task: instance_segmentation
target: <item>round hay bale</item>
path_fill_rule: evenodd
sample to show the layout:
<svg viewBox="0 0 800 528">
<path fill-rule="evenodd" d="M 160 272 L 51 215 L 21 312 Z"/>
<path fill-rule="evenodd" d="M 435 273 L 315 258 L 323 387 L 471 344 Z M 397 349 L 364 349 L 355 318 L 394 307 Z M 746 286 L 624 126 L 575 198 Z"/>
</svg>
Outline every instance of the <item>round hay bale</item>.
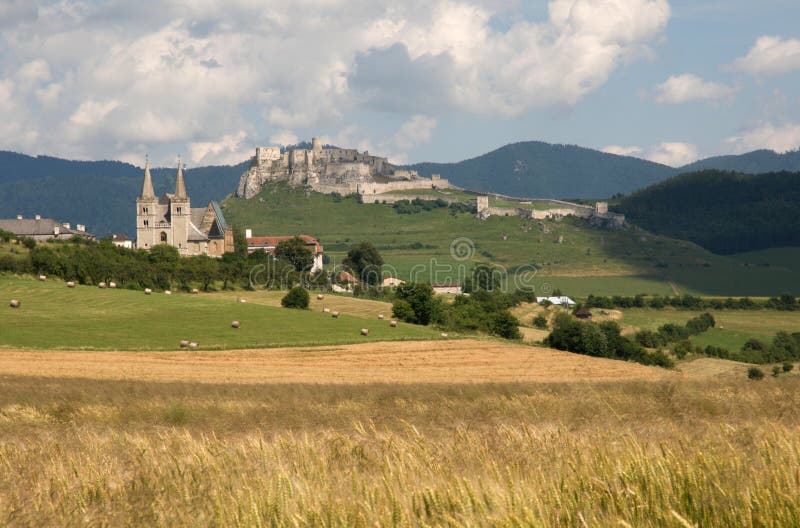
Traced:
<svg viewBox="0 0 800 528">
<path fill-rule="evenodd" d="M 199 346 L 200 345 L 196 342 L 190 342 L 188 346 L 191 349 L 197 349 Z"/>
<path fill-rule="evenodd" d="M 117 288 L 117 284 L 114 282 L 109 282 L 108 284 L 109 288 L 113 289 Z"/>
<path fill-rule="evenodd" d="M 189 345 L 189 341 L 187 340 L 181 340 L 180 343 L 180 348 L 187 348 Z"/>
<path fill-rule="evenodd" d="M 74 282 L 70 281 L 71 282 L 67 282 L 66 285 L 69 288 L 75 288 L 75 286 L 76 286 Z"/>
<path fill-rule="evenodd" d="M 390 320 L 390 327 L 397 327 L 397 322 L 396 320 L 392 320 L 391 322 Z"/>
<path fill-rule="evenodd" d="M 338 318 L 340 314 L 339 313 L 338 311 L 333 311 L 331 314 L 333 318 Z"/>
<path fill-rule="evenodd" d="M 238 302 L 242 303 L 246 303 L 247 301 L 247 300 L 243 298 Z"/>
<path fill-rule="evenodd" d="M 148 288 L 147 287 L 144 291 L 145 295 L 151 295 L 152 293 L 152 289 Z"/>
<path fill-rule="evenodd" d="M 367 336 L 369 334 L 369 330 L 365 328 L 362 328 L 360 332 L 362 336 Z"/>
<path fill-rule="evenodd" d="M 324 298 L 325 297 L 321 294 L 318 294 L 317 296 L 317 300 L 323 300 Z"/>
<path fill-rule="evenodd" d="M 441 337 L 444 338 L 448 338 L 448 334 L 446 333 L 441 333 Z"/>
<path fill-rule="evenodd" d="M 197 288 L 193 288 L 191 291 L 191 294 L 199 294 L 199 290 Z"/>
<path fill-rule="evenodd" d="M 171 290 L 165 290 L 164 293 L 166 295 L 170 295 L 172 294 Z"/>
<path fill-rule="evenodd" d="M 240 322 L 235 320 L 233 322 L 232 320 L 231 326 L 232 328 L 236 329 L 240 328 Z"/>
<path fill-rule="evenodd" d="M 100 282 L 98 285 L 99 288 L 104 289 L 108 286 L 107 285 L 105 282 Z"/>
<path fill-rule="evenodd" d="M 9 304 L 10 307 L 14 308 L 18 308 L 21 306 L 21 302 L 19 300 L 13 299 L 12 299 Z"/>
<path fill-rule="evenodd" d="M 323 307 L 323 312 L 326 313 L 330 313 L 330 308 L 326 307 L 324 309 Z"/>
<path fill-rule="evenodd" d="M 39 275 L 39 278 L 38 276 L 39 281 L 46 281 L 46 278 L 48 278 L 44 275 Z"/>
<path fill-rule="evenodd" d="M 383 320 L 384 318 L 384 314 L 378 314 L 378 318 L 379 320 Z"/>
</svg>

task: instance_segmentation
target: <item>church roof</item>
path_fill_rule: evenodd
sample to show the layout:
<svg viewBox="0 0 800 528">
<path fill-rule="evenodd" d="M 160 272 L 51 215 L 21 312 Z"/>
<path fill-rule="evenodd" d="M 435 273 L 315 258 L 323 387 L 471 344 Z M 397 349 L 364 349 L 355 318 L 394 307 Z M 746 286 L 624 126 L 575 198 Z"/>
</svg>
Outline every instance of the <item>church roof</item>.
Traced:
<svg viewBox="0 0 800 528">
<path fill-rule="evenodd" d="M 175 192 L 175 196 L 178 198 L 183 199 L 187 198 L 187 194 L 184 179 L 181 163 L 179 158 Z"/>
<path fill-rule="evenodd" d="M 145 166 L 144 175 L 141 198 L 147 199 L 151 199 L 155 198 L 152 180 L 149 167 L 149 158 L 146 158 L 146 162 Z"/>
<path fill-rule="evenodd" d="M 209 239 L 207 235 L 201 232 L 199 228 L 197 228 L 194 222 L 190 222 L 189 226 L 188 241 L 192 242 L 205 241 Z"/>
</svg>

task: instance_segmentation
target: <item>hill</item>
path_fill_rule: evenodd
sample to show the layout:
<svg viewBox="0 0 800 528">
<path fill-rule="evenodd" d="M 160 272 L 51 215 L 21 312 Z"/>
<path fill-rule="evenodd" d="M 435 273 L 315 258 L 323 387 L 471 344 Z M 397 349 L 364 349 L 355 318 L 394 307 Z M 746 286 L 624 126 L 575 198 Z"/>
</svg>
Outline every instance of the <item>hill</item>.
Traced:
<svg viewBox="0 0 800 528">
<path fill-rule="evenodd" d="M 527 141 L 508 145 L 478 157 L 455 163 L 419 163 L 408 167 L 427 177 L 437 172 L 458 186 L 515 196 L 557 198 L 580 198 L 605 197 L 620 193 L 627 193 L 667 178 L 675 174 L 673 168 L 636 158 L 615 155 L 572 145 L 556 145 L 534 141 Z"/>
<path fill-rule="evenodd" d="M 758 150 L 744 154 L 712 157 L 698 161 L 680 168 L 679 172 L 683 173 L 711 169 L 730 171 L 752 174 L 787 171 L 792 172 L 800 172 L 800 150 L 779 154 L 770 150 Z"/>
<path fill-rule="evenodd" d="M 86 224 L 88 230 L 101 237 L 117 231 L 132 235 L 135 222 L 135 199 L 141 192 L 142 169 L 131 164 L 115 161 L 72 161 L 44 156 L 33 157 L 0 150 L 0 218 L 12 218 L 19 214 L 29 217 L 39 214 L 66 222 Z M 239 177 L 244 170 L 246 163 L 233 166 L 211 166 L 185 170 L 187 190 L 196 206 L 205 205 L 208 201 L 221 199 L 234 190 Z M 174 188 L 175 168 L 160 168 L 151 170 L 157 195 Z"/>
<path fill-rule="evenodd" d="M 781 172 L 755 175 L 708 170 L 678 176 L 637 192 L 621 200 L 614 210 L 625 214 L 631 222 L 653 232 L 668 236 L 692 241 L 716 253 L 729 254 L 785 246 L 800 246 L 800 210 L 797 206 L 800 201 L 800 173 Z"/>
<path fill-rule="evenodd" d="M 474 265 L 482 263 L 505 269 L 509 274 L 509 288 L 532 285 L 541 294 L 558 288 L 569 295 L 630 295 L 641 293 L 672 295 L 677 292 L 716 295 L 777 295 L 800 285 L 800 269 L 773 270 L 769 275 L 745 262 L 713 254 L 694 244 L 636 229 L 608 230 L 594 228 L 586 221 L 568 217 L 560 220 L 533 220 L 514 217 L 492 216 L 482 222 L 472 212 L 444 206 L 416 210 L 408 214 L 399 214 L 404 209 L 385 204 L 359 204 L 355 198 L 309 193 L 274 183 L 253 199 L 228 198 L 222 204 L 228 222 L 252 229 L 255 235 L 287 235 L 305 233 L 319 238 L 333 266 L 340 262 L 351 245 L 364 240 L 373 242 L 384 257 L 387 271 L 404 280 L 413 279 L 434 282 L 461 282 Z"/>
</svg>

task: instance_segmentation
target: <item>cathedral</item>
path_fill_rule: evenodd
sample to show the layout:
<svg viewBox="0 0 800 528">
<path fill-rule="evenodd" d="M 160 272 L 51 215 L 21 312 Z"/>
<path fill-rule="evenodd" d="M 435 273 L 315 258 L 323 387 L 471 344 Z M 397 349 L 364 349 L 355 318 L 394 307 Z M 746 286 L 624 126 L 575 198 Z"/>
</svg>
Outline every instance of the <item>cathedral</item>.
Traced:
<svg viewBox="0 0 800 528">
<path fill-rule="evenodd" d="M 149 249 L 158 244 L 168 244 L 176 247 L 182 256 L 203 255 L 218 257 L 233 250 L 233 233 L 231 228 L 227 226 L 219 205 L 212 201 L 204 208 L 192 208 L 186 190 L 182 168 L 179 161 L 174 194 L 166 193 L 158 199 L 155 194 L 149 167 L 149 160 L 146 160 L 141 196 L 137 198 L 137 238 L 136 245 L 138 249 Z"/>
</svg>

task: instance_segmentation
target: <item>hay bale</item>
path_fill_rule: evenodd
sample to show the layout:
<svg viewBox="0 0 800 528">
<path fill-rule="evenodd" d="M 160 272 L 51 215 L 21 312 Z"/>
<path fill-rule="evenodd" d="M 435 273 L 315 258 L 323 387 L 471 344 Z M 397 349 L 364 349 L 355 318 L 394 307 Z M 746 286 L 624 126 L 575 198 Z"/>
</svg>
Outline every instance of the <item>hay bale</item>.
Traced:
<svg viewBox="0 0 800 528">
<path fill-rule="evenodd" d="M 98 285 L 99 288 L 104 289 L 108 286 L 107 285 L 105 282 L 100 282 Z"/>
<path fill-rule="evenodd" d="M 74 282 L 70 281 L 66 283 L 66 286 L 69 288 L 75 288 L 76 286 Z"/>
<path fill-rule="evenodd" d="M 442 333 L 440 334 L 442 338 L 448 338 L 448 334 L 446 333 Z"/>
<path fill-rule="evenodd" d="M 46 281 L 46 278 L 48 278 L 44 275 L 39 275 L 39 278 L 38 276 L 39 281 Z"/>
<path fill-rule="evenodd" d="M 243 298 L 238 302 L 242 303 L 246 303 L 247 301 L 247 300 Z"/>
<path fill-rule="evenodd" d="M 148 288 L 147 287 L 144 291 L 145 295 L 151 295 L 152 293 L 152 289 Z"/>
<path fill-rule="evenodd" d="M 240 328 L 240 322 L 235 320 L 233 322 L 232 320 L 231 326 L 232 328 L 236 329 Z"/>
<path fill-rule="evenodd" d="M 333 311 L 331 314 L 333 318 L 338 318 L 340 314 L 339 313 L 338 311 Z"/>
<path fill-rule="evenodd" d="M 362 336 L 367 336 L 369 334 L 369 330 L 365 328 L 362 328 L 360 332 Z"/>
<path fill-rule="evenodd" d="M 395 328 L 393 327 L 397 327 L 397 322 L 396 320 L 392 320 L 391 322 L 390 320 L 390 327 Z"/>
<path fill-rule="evenodd" d="M 190 342 L 188 346 L 191 349 L 197 349 L 199 346 L 200 345 L 196 342 Z"/>
<path fill-rule="evenodd" d="M 384 318 L 384 314 L 378 314 L 378 318 L 379 320 L 383 320 Z"/>
<path fill-rule="evenodd" d="M 324 298 L 325 297 L 321 294 L 318 294 L 317 296 L 317 300 L 323 300 Z"/>
<path fill-rule="evenodd" d="M 172 294 L 171 290 L 165 290 L 164 293 L 166 295 L 170 295 Z"/>
<path fill-rule="evenodd" d="M 13 299 L 12 299 L 9 304 L 10 307 L 14 308 L 18 308 L 21 306 L 21 302 L 19 300 Z"/>
<path fill-rule="evenodd" d="M 117 288 L 117 284 L 114 282 L 109 282 L 108 284 L 109 288 L 113 289 Z"/>
<path fill-rule="evenodd" d="M 199 290 L 197 288 L 193 288 L 191 291 L 191 294 L 199 294 Z"/>
<path fill-rule="evenodd" d="M 180 348 L 187 348 L 189 345 L 189 341 L 187 340 L 181 340 L 180 343 Z"/>
<path fill-rule="evenodd" d="M 330 308 L 326 307 L 324 309 L 323 307 L 323 312 L 326 313 L 330 313 Z"/>
</svg>

